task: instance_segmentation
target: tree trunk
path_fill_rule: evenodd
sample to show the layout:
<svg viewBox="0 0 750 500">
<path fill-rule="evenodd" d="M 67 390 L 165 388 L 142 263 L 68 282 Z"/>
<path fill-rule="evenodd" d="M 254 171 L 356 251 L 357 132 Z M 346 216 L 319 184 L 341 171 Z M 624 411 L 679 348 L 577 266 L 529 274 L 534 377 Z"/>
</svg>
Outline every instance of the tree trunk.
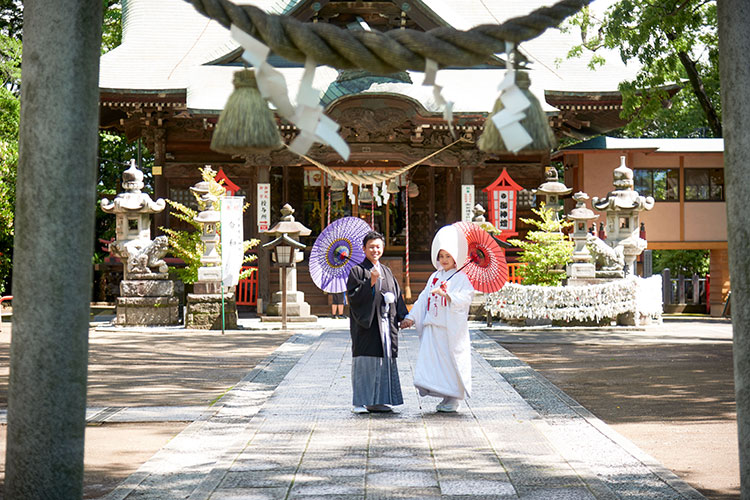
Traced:
<svg viewBox="0 0 750 500">
<path fill-rule="evenodd" d="M 707 95 L 701 78 L 696 68 L 695 63 L 685 51 L 678 52 L 679 58 L 687 72 L 690 83 L 694 93 L 700 104 L 703 110 L 710 127 L 715 137 L 723 137 L 722 125 L 714 107 Z"/>
</svg>

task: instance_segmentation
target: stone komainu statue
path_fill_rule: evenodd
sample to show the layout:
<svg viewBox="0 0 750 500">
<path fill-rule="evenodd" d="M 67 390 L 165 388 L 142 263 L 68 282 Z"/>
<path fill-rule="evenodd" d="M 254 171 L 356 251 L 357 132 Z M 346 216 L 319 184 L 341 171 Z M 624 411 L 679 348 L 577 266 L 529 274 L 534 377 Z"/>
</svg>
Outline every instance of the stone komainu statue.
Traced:
<svg viewBox="0 0 750 500">
<path fill-rule="evenodd" d="M 615 248 L 611 247 L 601 239 L 595 235 L 589 234 L 587 237 L 587 246 L 592 258 L 594 264 L 597 270 L 614 271 L 621 271 L 624 266 L 624 256 L 622 248 L 619 246 Z"/>
<path fill-rule="evenodd" d="M 111 246 L 112 251 L 126 261 L 128 274 L 152 274 L 151 268 L 158 268 L 158 273 L 168 273 L 168 267 L 163 258 L 166 254 L 168 249 L 168 238 L 165 236 L 158 236 L 152 241 L 148 241 L 148 245 L 142 246 L 143 241 L 132 241 L 125 244 L 114 243 Z"/>
</svg>

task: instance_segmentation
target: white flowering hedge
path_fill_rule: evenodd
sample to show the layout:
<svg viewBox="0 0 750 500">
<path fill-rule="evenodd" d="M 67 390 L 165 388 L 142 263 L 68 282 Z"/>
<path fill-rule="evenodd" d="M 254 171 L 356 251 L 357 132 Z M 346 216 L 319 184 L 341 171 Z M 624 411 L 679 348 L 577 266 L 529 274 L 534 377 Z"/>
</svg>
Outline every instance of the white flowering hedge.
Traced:
<svg viewBox="0 0 750 500">
<path fill-rule="evenodd" d="M 631 277 L 601 284 L 582 286 L 543 286 L 506 283 L 502 289 L 486 296 L 485 308 L 494 316 L 504 319 L 548 319 L 554 321 L 563 321 L 598 322 L 606 318 L 613 318 L 622 313 L 633 312 L 637 323 L 642 317 L 661 318 L 662 300 L 661 275 L 656 275 L 649 278 Z"/>
</svg>

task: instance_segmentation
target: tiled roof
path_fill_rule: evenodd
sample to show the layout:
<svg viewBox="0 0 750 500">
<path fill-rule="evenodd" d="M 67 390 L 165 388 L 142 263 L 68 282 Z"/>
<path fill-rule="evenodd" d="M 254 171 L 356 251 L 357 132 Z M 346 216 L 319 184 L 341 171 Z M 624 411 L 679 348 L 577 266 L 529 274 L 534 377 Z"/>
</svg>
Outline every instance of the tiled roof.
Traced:
<svg viewBox="0 0 750 500">
<path fill-rule="evenodd" d="M 561 153 L 572 150 L 642 150 L 646 149 L 662 153 L 716 152 L 724 152 L 724 141 L 720 138 L 616 138 L 604 136 L 601 136 L 561 149 Z"/>
<path fill-rule="evenodd" d="M 186 0 L 128 0 L 123 3 L 123 44 L 101 58 L 100 75 L 100 89 L 154 90 L 181 89 L 186 90 L 189 109 L 221 110 L 232 89 L 231 74 L 237 67 L 206 65 L 238 48 L 226 29 L 202 16 Z M 565 58 L 566 52 L 576 41 L 574 32 L 564 33 L 556 29 L 549 29 L 541 36 L 520 46 L 530 61 L 531 89 L 548 112 L 555 109 L 544 102 L 544 90 L 580 91 L 584 92 L 616 90 L 619 81 L 633 73 L 634 68 L 625 68 L 618 56 L 608 58 L 607 66 L 596 71 L 589 70 L 582 59 L 564 60 L 558 68 L 556 60 Z M 509 0 L 489 2 L 485 0 L 422 0 L 432 11 L 457 28 L 466 29 L 479 24 L 495 23 L 526 14 L 543 3 L 539 0 Z M 496 88 L 503 76 L 503 71 L 496 69 L 443 69 L 438 74 L 438 83 L 444 86 L 445 97 L 456 102 L 455 111 L 490 111 L 497 96 Z M 365 92 L 400 93 L 417 99 L 427 110 L 436 111 L 430 89 L 421 85 L 423 77 L 420 73 L 408 72 L 414 84 L 391 82 L 375 82 Z M 337 70 L 321 66 L 316 73 L 315 85 L 323 94 L 336 79 Z M 283 12 L 295 4 L 298 0 L 257 0 L 252 3 L 268 11 Z M 293 100 L 302 74 L 302 68 L 283 68 Z"/>
</svg>

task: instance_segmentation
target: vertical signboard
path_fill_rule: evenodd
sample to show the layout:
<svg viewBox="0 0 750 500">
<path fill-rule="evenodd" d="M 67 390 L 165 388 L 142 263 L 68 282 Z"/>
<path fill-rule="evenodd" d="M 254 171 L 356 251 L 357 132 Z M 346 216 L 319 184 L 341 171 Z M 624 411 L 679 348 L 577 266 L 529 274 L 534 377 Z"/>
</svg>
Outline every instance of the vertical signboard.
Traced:
<svg viewBox="0 0 750 500">
<path fill-rule="evenodd" d="M 270 196 L 271 192 L 270 187 L 270 183 L 259 183 L 257 186 L 257 217 L 258 231 L 260 232 L 267 231 L 270 226 L 270 205 L 271 201 Z"/>
<path fill-rule="evenodd" d="M 467 222 L 471 222 L 473 218 L 473 208 L 475 204 L 475 190 L 474 185 L 461 185 L 462 210 L 462 221 Z"/>
<path fill-rule="evenodd" d="M 221 224 L 220 233 L 221 238 L 222 284 L 227 287 L 237 285 L 239 276 L 244 258 L 243 243 L 243 213 L 244 197 L 225 196 L 220 199 L 221 209 L 221 213 L 220 220 Z"/>
</svg>

